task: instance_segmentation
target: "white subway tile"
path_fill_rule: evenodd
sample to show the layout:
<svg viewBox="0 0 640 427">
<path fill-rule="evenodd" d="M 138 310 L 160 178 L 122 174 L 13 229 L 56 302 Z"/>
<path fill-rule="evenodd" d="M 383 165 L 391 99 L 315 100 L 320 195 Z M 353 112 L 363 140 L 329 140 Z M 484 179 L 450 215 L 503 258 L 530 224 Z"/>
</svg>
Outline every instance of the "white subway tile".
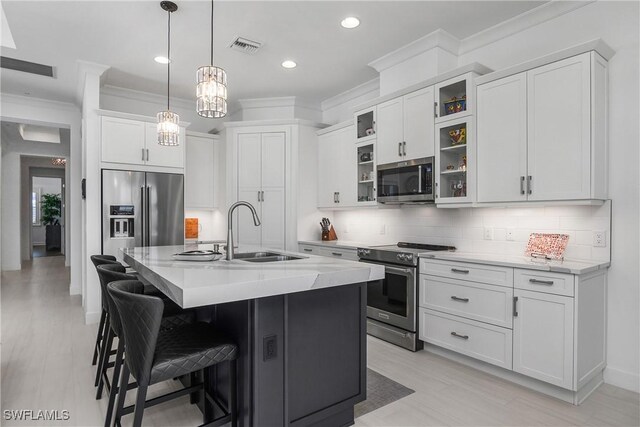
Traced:
<svg viewBox="0 0 640 427">
<path fill-rule="evenodd" d="M 517 218 L 517 228 L 534 228 L 544 230 L 563 228 L 569 228 L 567 227 L 561 227 L 559 221 L 557 217 L 531 216 L 523 216 Z"/>
</svg>

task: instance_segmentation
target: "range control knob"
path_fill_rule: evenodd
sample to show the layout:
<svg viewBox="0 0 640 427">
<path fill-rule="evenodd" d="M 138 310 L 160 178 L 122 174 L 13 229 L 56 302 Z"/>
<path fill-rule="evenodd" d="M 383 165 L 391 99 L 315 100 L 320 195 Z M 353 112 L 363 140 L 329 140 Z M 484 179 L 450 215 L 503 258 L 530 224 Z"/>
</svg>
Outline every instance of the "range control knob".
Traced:
<svg viewBox="0 0 640 427">
<path fill-rule="evenodd" d="M 405 260 L 408 261 L 413 261 L 413 254 L 405 254 Z"/>
<path fill-rule="evenodd" d="M 397 259 L 402 261 L 406 259 L 405 254 L 401 253 L 398 253 L 397 255 Z"/>
</svg>

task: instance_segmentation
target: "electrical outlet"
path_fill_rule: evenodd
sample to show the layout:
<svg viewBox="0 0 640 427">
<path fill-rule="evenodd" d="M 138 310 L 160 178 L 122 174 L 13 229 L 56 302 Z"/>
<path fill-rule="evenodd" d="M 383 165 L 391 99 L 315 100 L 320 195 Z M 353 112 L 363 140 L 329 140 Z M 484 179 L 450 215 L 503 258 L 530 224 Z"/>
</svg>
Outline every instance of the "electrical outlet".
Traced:
<svg viewBox="0 0 640 427">
<path fill-rule="evenodd" d="M 386 225 L 384 224 L 383 223 L 380 227 L 380 233 L 381 235 L 385 235 L 386 233 Z"/>
<path fill-rule="evenodd" d="M 263 361 L 274 359 L 277 357 L 277 335 L 271 335 L 263 338 Z"/>
<path fill-rule="evenodd" d="M 513 228 L 509 228 L 506 230 L 506 234 L 505 237 L 507 241 L 513 241 L 514 239 L 515 230 Z"/>
<path fill-rule="evenodd" d="M 594 231 L 593 234 L 593 246 L 596 247 L 606 247 L 606 232 L 604 231 Z"/>
<path fill-rule="evenodd" d="M 484 230 L 484 240 L 493 240 L 494 236 L 493 235 L 493 228 L 487 227 L 485 227 Z"/>
</svg>

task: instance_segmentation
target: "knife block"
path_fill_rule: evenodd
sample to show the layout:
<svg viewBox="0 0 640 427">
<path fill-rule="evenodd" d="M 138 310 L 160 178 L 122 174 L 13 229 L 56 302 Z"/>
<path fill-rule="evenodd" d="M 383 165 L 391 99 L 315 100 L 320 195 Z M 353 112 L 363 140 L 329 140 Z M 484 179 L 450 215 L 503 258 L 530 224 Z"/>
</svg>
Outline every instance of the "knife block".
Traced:
<svg viewBox="0 0 640 427">
<path fill-rule="evenodd" d="M 337 235 L 335 231 L 333 226 L 331 224 L 329 231 L 327 232 L 322 232 L 322 241 L 331 241 L 338 240 Z"/>
</svg>

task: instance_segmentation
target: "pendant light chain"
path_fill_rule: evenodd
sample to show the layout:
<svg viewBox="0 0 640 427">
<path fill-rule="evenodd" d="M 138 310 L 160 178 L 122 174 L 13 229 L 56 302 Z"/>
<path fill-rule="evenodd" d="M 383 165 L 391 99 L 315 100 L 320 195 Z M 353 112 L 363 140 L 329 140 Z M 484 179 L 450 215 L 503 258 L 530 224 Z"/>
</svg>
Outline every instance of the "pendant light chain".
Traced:
<svg viewBox="0 0 640 427">
<path fill-rule="evenodd" d="M 158 140 L 158 144 L 166 146 L 175 146 L 179 145 L 179 135 L 180 131 L 179 122 L 179 115 L 170 110 L 170 78 L 171 56 L 171 14 L 178 9 L 177 5 L 170 1 L 162 1 L 161 6 L 163 10 L 167 11 L 168 15 L 167 26 L 167 57 L 168 61 L 167 66 L 167 107 L 166 111 L 162 111 L 157 114 L 158 126 L 157 124 Z"/>
<path fill-rule="evenodd" d="M 168 60 L 167 67 L 167 110 L 170 111 L 170 75 L 171 57 L 170 53 L 171 39 L 171 11 L 168 11 L 168 28 L 167 35 L 168 33 L 167 52 L 167 56 Z"/>
<path fill-rule="evenodd" d="M 208 65 L 199 67 L 196 73 L 197 86 L 196 87 L 196 111 L 200 116 L 208 118 L 221 118 L 226 116 L 227 110 L 227 83 L 226 72 L 221 68 L 214 65 L 214 5 L 215 1 L 211 0 L 210 33 L 210 64 Z"/>
<path fill-rule="evenodd" d="M 214 48 L 214 32 L 213 28 L 214 20 L 214 0 L 212 0 L 211 3 L 211 28 L 210 43 L 211 47 L 210 65 L 213 66 Z"/>
</svg>

